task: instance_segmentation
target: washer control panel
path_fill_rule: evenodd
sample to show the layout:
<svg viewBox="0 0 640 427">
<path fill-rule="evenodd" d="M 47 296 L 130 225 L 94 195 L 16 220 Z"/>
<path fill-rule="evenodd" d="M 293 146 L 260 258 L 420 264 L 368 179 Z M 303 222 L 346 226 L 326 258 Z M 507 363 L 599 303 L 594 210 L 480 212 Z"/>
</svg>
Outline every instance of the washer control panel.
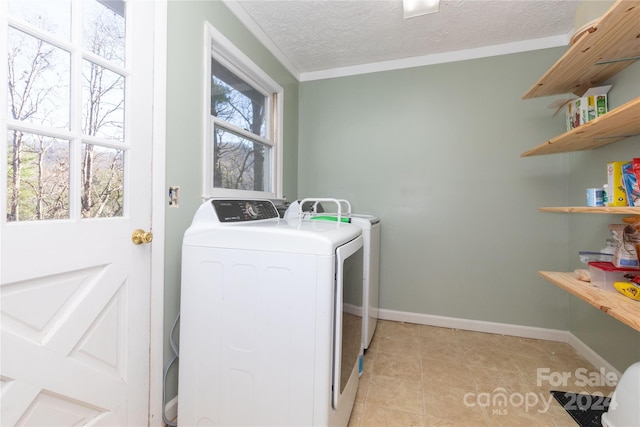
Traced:
<svg viewBox="0 0 640 427">
<path fill-rule="evenodd" d="M 278 211 L 272 202 L 268 200 L 222 199 L 213 199 L 211 202 L 219 221 L 223 223 L 241 222 L 257 220 L 262 220 L 275 218 L 279 218 Z"/>
</svg>

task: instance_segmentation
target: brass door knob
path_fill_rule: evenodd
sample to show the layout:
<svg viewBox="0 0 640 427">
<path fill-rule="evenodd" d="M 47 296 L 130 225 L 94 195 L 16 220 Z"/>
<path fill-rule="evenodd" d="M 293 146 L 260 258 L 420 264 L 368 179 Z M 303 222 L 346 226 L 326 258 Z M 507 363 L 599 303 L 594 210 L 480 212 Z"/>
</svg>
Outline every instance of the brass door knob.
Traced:
<svg viewBox="0 0 640 427">
<path fill-rule="evenodd" d="M 153 239 L 153 235 L 151 231 L 147 232 L 141 229 L 136 229 L 132 234 L 132 241 L 134 244 L 139 245 L 145 243 L 151 243 Z"/>
</svg>

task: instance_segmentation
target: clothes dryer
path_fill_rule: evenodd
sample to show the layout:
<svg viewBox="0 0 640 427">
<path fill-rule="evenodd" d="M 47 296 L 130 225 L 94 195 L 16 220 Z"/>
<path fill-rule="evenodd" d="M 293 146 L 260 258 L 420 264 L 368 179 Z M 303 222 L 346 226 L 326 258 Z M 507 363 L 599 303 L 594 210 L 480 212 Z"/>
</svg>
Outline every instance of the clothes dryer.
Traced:
<svg viewBox="0 0 640 427">
<path fill-rule="evenodd" d="M 347 426 L 358 385 L 358 362 L 362 353 L 362 319 L 353 307 L 362 306 L 363 244 L 361 227 L 345 223 L 280 219 L 274 204 L 267 200 L 212 199 L 205 202 L 198 210 L 183 240 L 182 263 L 178 425 L 183 426 L 223 425 Z"/>
<path fill-rule="evenodd" d="M 347 200 L 327 198 L 305 198 L 307 199 L 292 202 L 285 212 L 284 218 L 326 219 L 331 220 L 340 218 L 360 227 L 362 231 L 364 250 L 364 262 L 363 311 L 362 315 L 363 321 L 363 350 L 368 348 L 375 332 L 379 315 L 379 274 L 380 252 L 381 223 L 379 218 L 372 215 L 351 213 L 351 205 Z M 337 207 L 337 213 L 328 207 Z"/>
</svg>

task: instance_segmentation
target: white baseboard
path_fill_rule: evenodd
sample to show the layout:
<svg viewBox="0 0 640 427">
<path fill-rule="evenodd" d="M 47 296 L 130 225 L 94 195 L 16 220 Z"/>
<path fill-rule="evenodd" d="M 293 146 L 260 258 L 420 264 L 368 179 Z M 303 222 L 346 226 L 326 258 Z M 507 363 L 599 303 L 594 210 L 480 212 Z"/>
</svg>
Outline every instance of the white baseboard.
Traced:
<svg viewBox="0 0 640 427">
<path fill-rule="evenodd" d="M 573 334 L 568 333 L 569 337 L 569 341 L 565 341 L 574 348 L 580 355 L 593 364 L 595 368 L 599 369 L 603 369 L 607 372 L 612 372 L 616 374 L 617 378 L 621 378 L 621 372 L 614 367 L 607 361 L 599 355 L 583 342 Z"/>
<path fill-rule="evenodd" d="M 176 420 L 177 416 L 178 406 L 178 396 L 177 396 L 165 404 L 165 414 L 167 419 L 170 420 Z"/>
<path fill-rule="evenodd" d="M 379 319 L 441 327 L 497 334 L 553 341 L 566 343 L 573 347 L 578 353 L 597 368 L 603 368 L 607 371 L 615 373 L 619 378 L 622 374 L 609 363 L 569 331 L 526 326 L 474 320 L 416 313 L 405 312 L 383 309 L 379 309 Z"/>
</svg>

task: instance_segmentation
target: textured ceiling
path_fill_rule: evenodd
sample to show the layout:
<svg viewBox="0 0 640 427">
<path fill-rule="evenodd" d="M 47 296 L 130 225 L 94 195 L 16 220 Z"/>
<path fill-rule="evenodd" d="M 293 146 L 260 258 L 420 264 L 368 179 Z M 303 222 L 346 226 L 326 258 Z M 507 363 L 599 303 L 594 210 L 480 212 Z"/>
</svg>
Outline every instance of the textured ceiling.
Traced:
<svg viewBox="0 0 640 427">
<path fill-rule="evenodd" d="M 264 33 L 270 40 L 271 48 L 276 47 L 298 74 L 443 53 L 560 36 L 566 41 L 573 28 L 575 12 L 579 2 L 574 0 L 441 0 L 439 13 L 403 19 L 402 0 L 224 0 L 230 8 L 244 22 Z"/>
</svg>

